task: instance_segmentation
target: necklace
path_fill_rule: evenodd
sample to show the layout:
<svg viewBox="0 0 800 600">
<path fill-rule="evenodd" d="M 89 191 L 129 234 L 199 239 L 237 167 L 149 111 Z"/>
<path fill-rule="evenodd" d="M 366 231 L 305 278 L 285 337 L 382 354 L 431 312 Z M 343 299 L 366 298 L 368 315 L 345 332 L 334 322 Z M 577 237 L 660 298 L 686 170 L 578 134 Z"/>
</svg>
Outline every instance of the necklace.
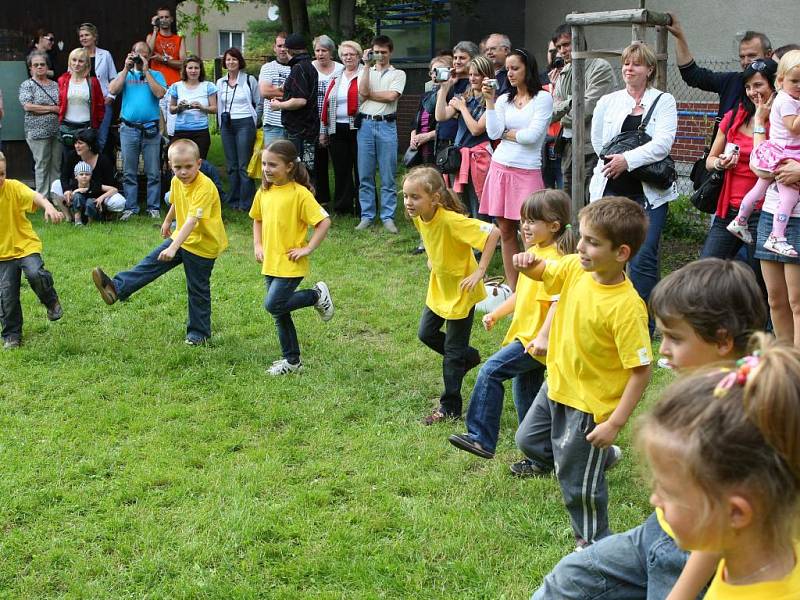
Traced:
<svg viewBox="0 0 800 600">
<path fill-rule="evenodd" d="M 530 99 L 529 97 L 525 96 L 526 97 L 521 97 L 517 95 L 514 100 L 514 105 L 518 108 L 522 108 Z"/>
<path fill-rule="evenodd" d="M 759 575 L 778 565 L 782 562 L 785 562 L 785 557 L 779 557 L 762 566 L 755 571 L 743 577 L 736 579 L 731 578 L 728 571 L 727 564 L 724 573 L 726 582 L 731 585 L 744 585 L 756 581 Z"/>
</svg>

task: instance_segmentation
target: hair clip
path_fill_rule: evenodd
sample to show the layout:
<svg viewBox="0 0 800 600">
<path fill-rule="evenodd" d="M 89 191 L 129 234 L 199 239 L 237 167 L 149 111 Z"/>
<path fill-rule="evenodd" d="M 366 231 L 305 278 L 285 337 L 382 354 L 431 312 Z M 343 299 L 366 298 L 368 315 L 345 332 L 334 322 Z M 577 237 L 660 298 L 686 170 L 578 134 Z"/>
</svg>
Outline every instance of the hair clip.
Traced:
<svg viewBox="0 0 800 600">
<path fill-rule="evenodd" d="M 565 229 L 572 229 L 572 225 L 569 223 L 568 222 L 565 226 Z"/>
<path fill-rule="evenodd" d="M 725 370 L 726 374 L 719 382 L 714 390 L 714 396 L 720 398 L 725 396 L 734 385 L 738 385 L 742 387 L 747 383 L 749 377 L 760 363 L 760 352 L 757 351 L 752 355 L 747 356 L 740 359 L 736 362 L 736 369 L 731 371 Z"/>
<path fill-rule="evenodd" d="M 515 48 L 514 51 L 522 55 L 527 59 L 529 58 L 527 51 L 521 48 Z"/>
<path fill-rule="evenodd" d="M 301 161 L 300 157 L 298 157 L 300 156 L 296 157 L 294 162 L 298 163 L 298 165 Z"/>
</svg>

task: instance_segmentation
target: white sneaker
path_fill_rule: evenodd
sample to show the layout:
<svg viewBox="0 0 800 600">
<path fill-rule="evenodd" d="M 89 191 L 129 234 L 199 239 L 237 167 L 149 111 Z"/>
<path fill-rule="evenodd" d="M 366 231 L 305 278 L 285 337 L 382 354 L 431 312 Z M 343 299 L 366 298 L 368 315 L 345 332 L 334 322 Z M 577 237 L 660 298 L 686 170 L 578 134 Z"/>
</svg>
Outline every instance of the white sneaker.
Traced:
<svg viewBox="0 0 800 600">
<path fill-rule="evenodd" d="M 301 362 L 294 364 L 290 363 L 285 359 L 279 359 L 281 360 L 274 361 L 271 366 L 267 369 L 267 373 L 271 376 L 280 376 L 294 373 L 301 372 L 303 367 Z"/>
<path fill-rule="evenodd" d="M 359 223 L 355 228 L 357 230 L 365 230 L 369 228 L 372 224 L 372 220 L 362 218 Z"/>
<path fill-rule="evenodd" d="M 128 221 L 134 214 L 135 213 L 131 210 L 127 210 L 127 209 L 122 212 L 122 213 L 119 219 L 121 221 Z"/>
<path fill-rule="evenodd" d="M 611 445 L 608 450 L 609 450 L 605 466 L 605 471 L 608 471 L 612 469 L 621 461 L 623 456 L 623 452 L 619 446 L 615 445 Z"/>
<path fill-rule="evenodd" d="M 160 211 L 155 209 L 152 209 L 147 211 L 149 216 L 153 219 L 159 219 L 161 218 Z"/>
<path fill-rule="evenodd" d="M 314 289 L 319 293 L 319 297 L 314 306 L 315 309 L 319 314 L 322 320 L 326 322 L 332 318 L 334 313 L 334 306 L 329 289 L 326 283 L 322 281 L 320 281 L 315 284 Z"/>
</svg>

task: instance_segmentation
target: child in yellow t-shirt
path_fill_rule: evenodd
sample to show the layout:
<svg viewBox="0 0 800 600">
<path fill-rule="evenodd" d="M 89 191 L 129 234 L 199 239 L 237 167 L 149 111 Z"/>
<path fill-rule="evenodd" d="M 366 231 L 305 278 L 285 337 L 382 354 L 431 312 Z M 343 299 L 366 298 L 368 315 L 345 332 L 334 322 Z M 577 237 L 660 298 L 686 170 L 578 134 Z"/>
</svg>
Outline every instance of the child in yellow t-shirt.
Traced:
<svg viewBox="0 0 800 600">
<path fill-rule="evenodd" d="M 22 338 L 23 316 L 20 300 L 20 276 L 23 272 L 32 289 L 47 310 L 48 320 L 55 321 L 60 319 L 63 313 L 51 274 L 46 270 L 41 256 L 42 245 L 25 213 L 35 211 L 37 206 L 43 209 L 45 221 L 60 222 L 64 217 L 47 199 L 17 180 L 6 179 L 6 158 L 0 151 L 0 320 L 4 350 L 20 347 Z"/>
<path fill-rule="evenodd" d="M 483 317 L 484 328 L 488 331 L 503 317 L 513 312 L 513 319 L 503 342 L 503 347 L 485 362 L 480 370 L 471 396 L 466 419 L 467 433 L 449 436 L 449 441 L 458 448 L 485 458 L 493 458 L 499 434 L 504 392 L 503 383 L 513 377 L 513 398 L 520 424 L 524 418 L 544 380 L 545 364 L 550 326 L 556 306 L 556 298 L 544 292 L 541 283 L 522 275 L 518 279 L 516 290 L 503 304 Z M 536 192 L 525 201 L 521 209 L 521 227 L 527 250 L 544 259 L 558 260 L 561 256 L 575 252 L 576 237 L 571 225 L 571 198 L 561 190 L 546 189 Z"/>
<path fill-rule="evenodd" d="M 272 364 L 267 371 L 269 375 L 278 376 L 300 371 L 302 367 L 298 338 L 291 315 L 292 311 L 313 305 L 324 322 L 330 320 L 335 312 L 329 289 L 325 282 L 319 281 L 310 289 L 296 289 L 309 270 L 309 255 L 318 248 L 326 236 L 331 224 L 328 214 L 317 202 L 312 192 L 309 173 L 298 157 L 294 144 L 285 140 L 277 140 L 262 151 L 262 187 L 256 194 L 249 214 L 253 221 L 253 238 L 255 259 L 262 264 L 262 273 L 265 277 L 267 292 L 264 305 L 275 321 L 283 357 Z M 306 240 L 309 226 L 315 228 L 311 238 Z"/>
<path fill-rule="evenodd" d="M 445 419 L 459 417 L 462 409 L 461 385 L 465 373 L 480 363 L 479 351 L 469 345 L 475 305 L 486 296 L 482 280 L 495 249 L 500 233 L 498 229 L 490 224 L 464 216 L 466 211 L 453 191 L 446 187 L 439 172 L 429 167 L 418 167 L 408 172 L 403 184 L 404 205 L 415 226 L 419 230 L 428 258 L 428 265 L 431 270 L 425 306 L 419 327 L 418 336 L 423 343 L 443 356 L 443 372 L 444 388 L 438 408 L 422 422 L 428 426 Z M 482 251 L 480 263 L 475 260 L 472 248 Z"/>
<path fill-rule="evenodd" d="M 170 189 L 170 208 L 161 226 L 161 235 L 165 240 L 131 270 L 118 273 L 111 279 L 99 267 L 92 270 L 93 281 L 107 305 L 126 298 L 178 265 L 183 264 L 187 282 L 188 300 L 188 322 L 185 342 L 189 345 L 204 345 L 211 337 L 211 297 L 210 278 L 216 259 L 229 245 L 222 220 L 219 194 L 213 181 L 200 172 L 201 161 L 198 147 L 192 140 L 181 139 L 173 142 L 168 151 L 169 162 L 174 174 Z M 178 225 L 175 231 L 170 230 L 174 219 Z"/>
<path fill-rule="evenodd" d="M 606 197 L 581 209 L 578 253 L 555 262 L 546 261 L 528 252 L 513 256 L 513 266 L 533 279 L 541 280 L 547 293 L 561 295 L 552 325 L 547 357 L 548 382 L 542 388 L 517 432 L 516 441 L 537 472 L 549 472 L 555 469 L 578 546 L 583 547 L 610 534 L 607 510 L 608 500 L 605 468 L 619 457 L 609 449 L 641 398 L 650 376 L 651 348 L 645 305 L 625 275 L 624 268 L 644 241 L 647 229 L 647 218 L 641 206 L 625 197 Z"/>
</svg>

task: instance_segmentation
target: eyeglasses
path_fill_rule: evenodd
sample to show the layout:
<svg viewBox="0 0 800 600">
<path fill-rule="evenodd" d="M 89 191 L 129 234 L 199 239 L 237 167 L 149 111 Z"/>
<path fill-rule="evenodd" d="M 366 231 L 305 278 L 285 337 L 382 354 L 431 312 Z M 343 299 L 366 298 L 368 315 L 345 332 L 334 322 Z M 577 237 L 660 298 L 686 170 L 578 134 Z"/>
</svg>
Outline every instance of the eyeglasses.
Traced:
<svg viewBox="0 0 800 600">
<path fill-rule="evenodd" d="M 45 67 L 48 65 L 45 63 L 32 63 L 31 66 L 34 67 Z"/>
</svg>

